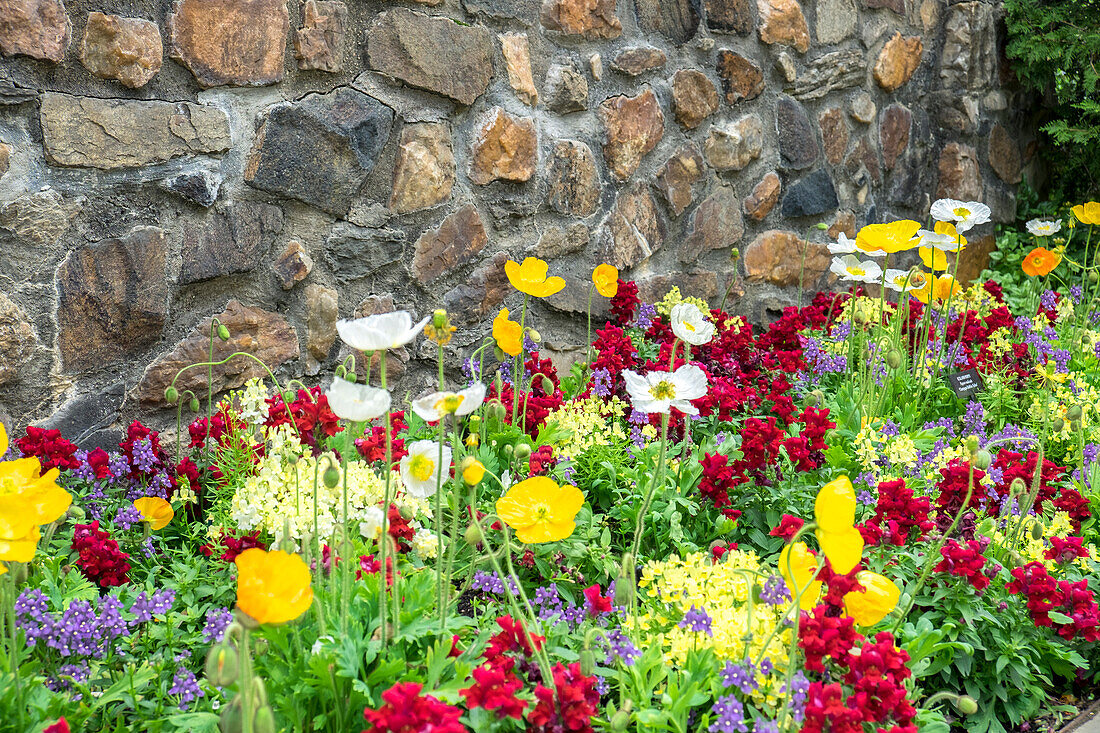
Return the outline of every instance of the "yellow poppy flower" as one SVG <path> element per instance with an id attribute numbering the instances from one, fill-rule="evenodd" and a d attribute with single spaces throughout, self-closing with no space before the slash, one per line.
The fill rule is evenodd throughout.
<path id="1" fill-rule="evenodd" d="M 888 253 L 894 253 L 910 249 L 916 245 L 914 238 L 921 227 L 919 222 L 908 220 L 901 220 L 890 223 L 866 225 L 858 233 L 856 239 L 856 247 L 865 252 L 882 251 Z"/>
<path id="2" fill-rule="evenodd" d="M 38 525 L 32 525 L 24 536 L 5 536 L 4 522 L 0 518 L 0 560 L 11 562 L 31 562 L 35 556 L 36 547 L 41 535 Z"/>
<path id="3" fill-rule="evenodd" d="M 934 229 L 935 233 L 949 236 L 957 242 L 957 249 L 953 251 L 960 251 L 966 248 L 968 243 L 965 237 L 959 234 L 954 223 L 943 221 L 935 222 Z"/>
<path id="4" fill-rule="evenodd" d="M 569 485 L 559 486 L 556 482 L 546 476 L 535 476 L 512 486 L 504 496 L 496 502 L 496 513 L 507 525 L 515 530 L 517 538 L 523 543 L 532 544 L 557 541 L 569 537 L 575 529 L 574 519 L 584 503 L 584 495 L 577 487 Z"/>
<path id="5" fill-rule="evenodd" d="M 804 542 L 800 541 L 784 547 L 778 558 L 778 568 L 786 583 L 792 598 L 796 597 L 801 590 L 803 592 L 800 601 L 800 609 L 808 611 L 816 606 L 823 585 L 822 581 L 816 580 L 817 560 Z M 789 559 L 790 572 L 788 572 L 788 555 Z"/>
<path id="6" fill-rule="evenodd" d="M 819 530 L 816 534 L 821 549 L 830 563 L 834 571 L 840 574 L 846 574 L 852 571 L 860 562 L 864 547 L 864 541 L 859 531 L 852 526 L 840 532 L 824 532 Z"/>
<path id="7" fill-rule="evenodd" d="M 917 252 L 925 266 L 934 271 L 945 271 L 948 267 L 946 252 L 933 247 L 920 247 Z"/>
<path id="8" fill-rule="evenodd" d="M 596 291 L 602 296 L 608 298 L 613 298 L 617 293 L 619 272 L 614 266 L 605 263 L 597 266 L 592 273 L 592 278 Z"/>
<path id="9" fill-rule="evenodd" d="M 480 482 L 484 476 L 486 472 L 485 466 L 477 459 L 473 459 L 468 461 L 464 461 L 464 466 L 462 469 L 462 477 L 464 482 L 470 486 L 474 486 Z"/>
<path id="10" fill-rule="evenodd" d="M 923 286 L 912 291 L 912 295 L 922 303 L 927 304 L 932 300 L 941 302 L 959 295 L 963 290 L 953 276 L 943 275 L 929 278 Z"/>
<path id="11" fill-rule="evenodd" d="M 520 264 L 510 260 L 505 263 L 505 272 L 510 282 L 517 290 L 533 297 L 545 297 L 555 294 L 564 288 L 565 282 L 563 278 L 556 276 L 547 278 L 548 266 L 546 262 L 538 258 L 528 257 Z"/>
<path id="12" fill-rule="evenodd" d="M 1092 225 L 1096 225 L 1100 224 L 1100 202 L 1088 202 L 1071 208 L 1071 213 L 1082 223 Z"/>
<path id="13" fill-rule="evenodd" d="M 836 572 L 843 574 L 850 572 L 859 562 L 862 556 L 864 544 L 861 534 L 854 527 L 856 504 L 854 488 L 847 476 L 843 476 L 827 484 L 820 489 L 815 501 L 815 521 L 817 525 L 816 535 L 822 550 Z"/>
<path id="14" fill-rule="evenodd" d="M 522 350 L 522 329 L 519 323 L 509 320 L 509 312 L 507 308 L 503 308 L 493 322 L 492 335 L 502 351 L 511 356 L 518 356 Z"/>
<path id="15" fill-rule="evenodd" d="M 38 459 L 33 457 L 0 462 L 0 560 L 27 562 L 33 559 L 35 548 L 40 535 L 38 527 L 53 522 L 62 516 L 72 503 L 71 495 L 56 483 L 60 470 L 54 467 L 41 476 L 41 465 Z M 7 452 L 8 438 L 5 428 L 0 424 L 0 456 Z"/>
<path id="16" fill-rule="evenodd" d="M 8 572 L 8 570 L 6 566 L 2 564 L 0 564 L 0 577 Z"/>
<path id="17" fill-rule="evenodd" d="M 843 598 L 845 612 L 861 626 L 871 626 L 879 622 L 895 608 L 900 596 L 900 590 L 894 582 L 880 574 L 868 571 L 862 571 L 856 574 L 856 578 L 865 589 L 863 592 L 856 591 L 846 594 Z"/>
<path id="18" fill-rule="evenodd" d="M 309 609 L 313 599 L 310 570 L 300 556 L 279 550 L 269 551 L 258 548 L 250 548 L 239 554 L 235 560 L 238 572 L 237 607 L 258 624 L 282 624 L 298 618 Z"/>
<path id="19" fill-rule="evenodd" d="M 175 515 L 170 503 L 160 497 L 142 497 L 133 502 L 134 507 L 141 513 L 144 521 L 149 523 L 152 530 L 160 530 L 169 524 Z"/>

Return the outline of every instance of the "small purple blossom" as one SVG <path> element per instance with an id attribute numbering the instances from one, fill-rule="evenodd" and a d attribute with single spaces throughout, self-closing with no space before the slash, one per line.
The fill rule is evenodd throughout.
<path id="1" fill-rule="evenodd" d="M 639 307 L 635 319 L 634 326 L 642 331 L 647 331 L 651 326 L 653 321 L 657 315 L 656 307 L 651 304 L 643 303 Z"/>
<path id="2" fill-rule="evenodd" d="M 708 729 L 711 733 L 731 733 L 735 731 L 739 733 L 746 733 L 748 729 L 745 722 L 743 705 L 733 694 L 717 698 L 711 711 L 715 718 Z"/>
<path id="3" fill-rule="evenodd" d="M 746 695 L 757 689 L 758 685 L 751 662 L 747 661 L 744 665 L 738 665 L 728 662 L 718 675 L 724 687 L 729 688 L 736 688 Z"/>
<path id="4" fill-rule="evenodd" d="M 175 589 L 169 588 L 154 592 L 150 597 L 144 590 L 140 593 L 131 606 L 130 611 L 135 617 L 131 625 L 149 622 L 157 615 L 165 615 L 171 608 L 175 599 Z"/>
<path id="5" fill-rule="evenodd" d="M 790 600 L 790 595 L 786 584 L 781 575 L 771 575 L 764 583 L 760 595 L 761 600 L 770 605 L 777 606 L 784 604 Z"/>
<path id="6" fill-rule="evenodd" d="M 172 686 L 168 689 L 168 694 L 179 696 L 180 706 L 182 710 L 187 710 L 189 703 L 204 695 L 195 676 L 189 669 L 181 666 L 174 675 Z"/>
<path id="7" fill-rule="evenodd" d="M 134 524 L 140 524 L 143 520 L 143 515 L 133 505 L 127 505 L 119 508 L 112 522 L 122 530 L 129 530 Z"/>
<path id="8" fill-rule="evenodd" d="M 211 644 L 219 642 L 222 640 L 227 629 L 233 619 L 233 613 L 227 609 L 219 608 L 215 608 L 207 611 L 206 616 L 206 622 L 202 632 L 204 639 Z"/>
<path id="9" fill-rule="evenodd" d="M 605 665 L 610 666 L 617 660 L 622 661 L 625 666 L 631 666 L 640 655 L 640 651 L 620 629 L 613 629 L 607 633 L 605 639 L 608 650 Z"/>
<path id="10" fill-rule="evenodd" d="M 679 623 L 679 627 L 687 629 L 697 633 L 702 632 L 712 636 L 712 619 L 704 609 L 692 606 L 684 615 Z"/>

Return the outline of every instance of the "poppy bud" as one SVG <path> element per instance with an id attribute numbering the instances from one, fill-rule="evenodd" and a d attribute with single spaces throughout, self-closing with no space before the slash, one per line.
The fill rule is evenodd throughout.
<path id="1" fill-rule="evenodd" d="M 12 562 L 10 565 L 10 574 L 16 586 L 21 586 L 28 580 L 29 574 L 29 567 L 28 563 L 22 562 Z"/>
<path id="2" fill-rule="evenodd" d="M 1065 425 L 1065 421 L 1061 418 L 1056 418 L 1052 423 L 1052 428 L 1055 433 L 1060 432 L 1064 429 Z"/>
<path id="3" fill-rule="evenodd" d="M 988 469 L 992 461 L 992 457 L 990 452 L 984 449 L 976 452 L 973 456 L 972 462 L 975 468 L 982 470 Z"/>
<path id="4" fill-rule="evenodd" d="M 506 411 L 503 404 L 498 400 L 493 400 L 489 405 L 487 411 L 490 418 L 498 422 L 503 421 Z"/>
<path id="5" fill-rule="evenodd" d="M 257 709 L 253 721 L 253 729 L 254 733 L 276 733 L 277 729 L 272 709 L 267 704 Z"/>
<path id="6" fill-rule="evenodd" d="M 901 353 L 895 350 L 887 352 L 885 359 L 887 366 L 891 369 L 898 369 L 902 363 L 902 357 Z"/>
<path id="7" fill-rule="evenodd" d="M 1017 477 L 1013 479 L 1010 485 L 1010 496 L 1017 496 L 1026 491 L 1026 485 L 1022 478 Z"/>
<path id="8" fill-rule="evenodd" d="M 629 607 L 633 602 L 635 594 L 635 578 L 621 575 L 616 578 L 613 600 L 614 605 L 621 607 Z"/>
<path id="9" fill-rule="evenodd" d="M 958 711 L 964 715 L 972 715 L 978 712 L 978 704 L 976 700 L 968 695 L 957 696 L 954 705 Z"/>
<path id="10" fill-rule="evenodd" d="M 625 709 L 619 711 L 612 716 L 610 723 L 611 730 L 620 733 L 627 730 L 630 724 L 631 716 L 629 712 Z"/>
<path id="11" fill-rule="evenodd" d="M 974 435 L 970 435 L 966 440 L 966 445 L 968 452 L 972 454 L 976 452 L 980 448 L 980 443 L 978 437 Z"/>
<path id="12" fill-rule="evenodd" d="M 532 452 L 530 445 L 526 443 L 520 443 L 514 447 L 514 456 L 519 460 L 525 460 L 529 458 Z"/>
<path id="13" fill-rule="evenodd" d="M 1081 429 L 1081 420 L 1072 420 L 1070 423 L 1070 427 L 1071 431 L 1075 432 L 1079 432 Z"/>
<path id="14" fill-rule="evenodd" d="M 464 538 L 467 543 L 472 546 L 476 546 L 482 543 L 483 539 L 483 535 L 479 527 L 475 524 L 469 525 L 464 534 Z"/>
<path id="15" fill-rule="evenodd" d="M 1043 527 L 1041 523 L 1036 521 L 1031 524 L 1031 535 L 1034 540 L 1041 540 L 1043 536 Z"/>
<path id="16" fill-rule="evenodd" d="M 66 512 L 67 517 L 75 521 L 81 521 L 85 519 L 86 515 L 85 511 L 83 508 L 73 504 L 69 508 Z"/>
<path id="17" fill-rule="evenodd" d="M 243 733 L 244 728 L 241 698 L 238 695 L 232 702 L 223 709 L 219 722 L 219 727 L 222 733 Z"/>
<path id="18" fill-rule="evenodd" d="M 506 456 L 510 458 L 513 454 L 515 450 L 511 444 L 504 445 L 503 452 Z"/>
<path id="19" fill-rule="evenodd" d="M 353 383 L 357 382 L 357 376 L 356 372 L 352 371 L 347 371 L 344 378 L 348 381 Z"/>
<path id="20" fill-rule="evenodd" d="M 330 489 L 335 488 L 339 483 L 341 478 L 339 469 L 331 465 L 323 471 L 322 480 L 325 486 Z"/>
<path id="21" fill-rule="evenodd" d="M 189 407 L 190 411 L 194 413 L 198 413 L 201 409 L 201 405 L 199 401 L 196 397 L 192 397 L 189 403 Z"/>
<path id="22" fill-rule="evenodd" d="M 223 324 L 219 324 L 217 331 L 218 337 L 223 341 L 228 341 L 230 337 L 230 332 L 228 328 Z"/>
<path id="23" fill-rule="evenodd" d="M 206 678 L 213 686 L 224 687 L 229 686 L 236 680 L 238 673 L 238 652 L 225 643 L 221 643 L 213 647 L 208 654 L 205 667 Z"/>
<path id="24" fill-rule="evenodd" d="M 1073 405 L 1067 410 L 1066 417 L 1070 420 L 1080 420 L 1082 416 L 1083 411 L 1080 405 Z"/>
<path id="25" fill-rule="evenodd" d="M 165 399 L 167 403 L 171 405 L 176 403 L 179 398 L 179 392 L 175 387 L 170 385 L 165 391 Z"/>
<path id="26" fill-rule="evenodd" d="M 399 513 L 404 520 L 409 521 L 415 517 L 415 508 L 407 504 L 399 504 L 398 507 Z"/>
<path id="27" fill-rule="evenodd" d="M 533 329 L 528 329 L 528 336 L 533 342 L 537 343 L 541 343 L 541 335 L 537 330 Z"/>
<path id="28" fill-rule="evenodd" d="M 586 648 L 580 653 L 580 669 L 582 674 L 586 676 L 590 676 L 594 673 L 596 664 L 594 652 L 590 649 Z"/>
<path id="29" fill-rule="evenodd" d="M 1092 284 L 1096 284 L 1100 278 L 1096 271 L 1089 271 L 1088 276 L 1089 282 Z"/>
<path id="30" fill-rule="evenodd" d="M 549 395 L 553 395 L 556 389 L 554 383 L 548 377 L 544 376 L 542 378 L 542 390 L 545 394 Z"/>

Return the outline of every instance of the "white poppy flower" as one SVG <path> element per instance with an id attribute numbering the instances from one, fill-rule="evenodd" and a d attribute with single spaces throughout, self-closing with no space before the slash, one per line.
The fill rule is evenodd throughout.
<path id="1" fill-rule="evenodd" d="M 1051 221 L 1036 219 L 1032 219 L 1026 223 L 1026 227 L 1031 234 L 1038 237 L 1045 237 L 1050 236 L 1060 231 L 1062 226 L 1062 222 L 1057 220 Z"/>
<path id="2" fill-rule="evenodd" d="M 359 528 L 361 535 L 368 540 L 377 540 L 381 535 L 384 515 L 380 507 L 374 506 L 369 506 L 363 510 Z"/>
<path id="3" fill-rule="evenodd" d="M 991 211 L 989 207 L 979 202 L 964 202 L 952 199 L 940 199 L 933 203 L 930 210 L 931 216 L 938 221 L 953 222 L 957 231 L 961 234 L 979 225 L 989 222 L 991 218 Z"/>
<path id="4" fill-rule="evenodd" d="M 670 315 L 671 325 L 674 334 L 681 340 L 694 346 L 706 344 L 713 338 L 716 330 L 714 325 L 697 306 L 691 303 L 682 302 L 672 307 Z"/>
<path id="5" fill-rule="evenodd" d="M 380 416 L 390 408 L 391 396 L 387 390 L 354 383 L 336 376 L 331 386 L 325 393 L 331 410 L 339 417 L 354 422 L 364 422 Z"/>
<path id="6" fill-rule="evenodd" d="M 414 400 L 411 404 L 414 413 L 429 423 L 438 421 L 447 414 L 453 414 L 461 417 L 472 413 L 483 403 L 486 393 L 486 386 L 480 382 L 476 382 L 470 386 L 458 392 L 434 392 Z"/>
<path id="7" fill-rule="evenodd" d="M 896 292 L 910 292 L 919 289 L 924 285 L 925 276 L 920 273 L 911 273 L 907 270 L 893 269 L 887 269 L 885 272 L 885 286 Z"/>
<path id="8" fill-rule="evenodd" d="M 827 248 L 830 253 L 835 255 L 852 254 L 857 251 L 857 246 L 855 240 L 849 239 L 844 232 L 840 232 L 837 243 L 828 243 Z"/>
<path id="9" fill-rule="evenodd" d="M 634 409 L 644 413 L 668 413 L 672 406 L 684 413 L 694 415 L 698 414 L 698 409 L 691 405 L 690 401 L 705 396 L 707 392 L 707 378 L 705 372 L 695 364 L 684 364 L 673 372 L 653 371 L 643 376 L 631 370 L 625 370 L 623 374 L 627 391 L 631 399 Z"/>
<path id="10" fill-rule="evenodd" d="M 336 322 L 336 327 L 341 339 L 349 346 L 362 352 L 374 352 L 398 348 L 407 344 L 421 332 L 431 316 L 413 325 L 411 315 L 405 311 L 395 311 L 352 320 L 343 319 Z"/>
<path id="11" fill-rule="evenodd" d="M 449 473 L 452 455 L 451 448 L 442 445 L 442 460 L 440 460 L 440 443 L 430 440 L 419 440 L 407 445 L 408 454 L 400 460 L 399 466 L 403 484 L 408 494 L 417 498 L 424 499 L 434 495 Z"/>
<path id="12" fill-rule="evenodd" d="M 959 250 L 959 239 L 948 234 L 943 234 L 928 230 L 922 229 L 918 231 L 918 237 L 920 240 L 920 246 L 934 248 L 946 252 L 953 252 Z"/>
<path id="13" fill-rule="evenodd" d="M 842 280 L 867 283 L 877 282 L 882 275 L 882 270 L 879 264 L 871 260 L 859 260 L 856 256 L 850 254 L 840 257 L 834 257 L 829 270 L 839 276 Z"/>

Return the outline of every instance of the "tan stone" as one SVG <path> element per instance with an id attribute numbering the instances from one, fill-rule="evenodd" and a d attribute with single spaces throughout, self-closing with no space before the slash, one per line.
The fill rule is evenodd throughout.
<path id="1" fill-rule="evenodd" d="M 298 68 L 304 70 L 316 70 L 337 73 L 343 70 L 343 57 L 348 13 L 347 6 L 338 0 L 306 0 L 303 10 L 303 27 L 296 31 L 294 41 L 295 55 L 298 60 Z"/>
<path id="2" fill-rule="evenodd" d="M 920 7 L 919 13 L 922 25 L 926 33 L 932 31 L 938 26 L 940 11 L 940 3 L 935 0 L 925 0 Z"/>
<path id="3" fill-rule="evenodd" d="M 673 108 L 676 120 L 687 129 L 694 129 L 718 109 L 719 99 L 716 87 L 705 74 L 696 70 L 680 70 L 675 73 L 672 80 Z"/>
<path id="4" fill-rule="evenodd" d="M 912 115 L 909 109 L 895 102 L 883 110 L 880 126 L 880 140 L 884 165 L 887 170 L 892 170 L 898 159 L 907 149 L 910 137 Z"/>
<path id="5" fill-rule="evenodd" d="M 829 163 L 835 165 L 840 163 L 846 152 L 849 139 L 849 131 L 845 116 L 839 108 L 829 108 L 822 112 L 818 119 L 821 132 L 825 156 Z"/>
<path id="6" fill-rule="evenodd" d="M 475 269 L 466 280 L 445 294 L 443 298 L 443 305 L 454 321 L 460 325 L 475 323 L 488 315 L 499 307 L 510 292 L 514 292 L 507 277 L 505 266 L 509 258 L 506 252 L 497 252 Z"/>
<path id="7" fill-rule="evenodd" d="M 483 249 L 489 239 L 477 210 L 471 205 L 467 205 L 447 217 L 437 229 L 427 231 L 416 241 L 411 273 L 423 284 L 427 284 L 467 262 Z"/>
<path id="8" fill-rule="evenodd" d="M 336 290 L 315 283 L 307 286 L 303 292 L 303 299 L 306 307 L 307 349 L 313 357 L 319 361 L 325 361 L 337 337 L 336 322 L 338 318 L 338 294 Z"/>
<path id="9" fill-rule="evenodd" d="M 1001 124 L 995 123 L 990 133 L 988 147 L 988 157 L 990 165 L 998 176 L 1007 183 L 1016 184 L 1021 181 L 1021 170 L 1022 162 L 1019 147 L 1006 130 Z"/>
<path id="10" fill-rule="evenodd" d="M 743 261 L 747 280 L 758 282 L 766 281 L 781 287 L 796 285 L 801 281 L 804 287 L 809 288 L 829 269 L 831 257 L 825 245 L 812 243 L 802 240 L 795 231 L 769 230 L 759 234 L 743 251 Z"/>
<path id="11" fill-rule="evenodd" d="M 13 150 L 11 146 L 6 143 L 0 142 L 0 180 L 7 173 L 10 167 L 10 160 Z"/>
<path id="12" fill-rule="evenodd" d="M 803 54 L 809 49 L 810 40 L 808 27 L 800 4 L 795 0 L 757 0 L 757 8 L 760 19 L 759 36 L 764 43 L 787 45 L 795 48 Z"/>
<path id="13" fill-rule="evenodd" d="M 607 99 L 600 105 L 599 116 L 605 127 L 606 134 L 604 148 L 604 156 L 613 175 L 620 180 L 626 180 L 636 171 L 645 155 L 654 149 L 664 134 L 664 117 L 657 99 L 652 90 L 648 89 L 634 97 L 618 96 Z"/>
<path id="14" fill-rule="evenodd" d="M 718 56 L 717 71 L 722 82 L 726 101 L 732 104 L 740 101 L 754 99 L 762 93 L 765 87 L 763 72 L 759 66 L 749 59 L 735 52 L 728 50 L 720 50 Z"/>
<path id="15" fill-rule="evenodd" d="M 544 0 L 541 11 L 540 18 L 542 25 L 548 29 L 568 35 L 578 35 L 591 39 L 603 38 L 612 39 L 619 37 L 622 33 L 622 25 L 616 14 L 616 0 Z"/>
<path id="16" fill-rule="evenodd" d="M 573 216 L 586 217 L 594 213 L 599 202 L 600 192 L 600 182 L 595 157 L 590 147 L 582 142 L 570 140 L 561 140 L 556 143 L 548 166 L 548 200 L 551 208 L 559 213 Z"/>
<path id="17" fill-rule="evenodd" d="M 650 47 L 633 47 L 622 50 L 613 60 L 610 65 L 612 69 L 631 76 L 636 76 L 664 66 L 667 61 L 667 56 L 663 51 Z"/>
<path id="18" fill-rule="evenodd" d="M 389 209 L 399 213 L 405 213 L 431 207 L 450 198 L 456 175 L 450 129 L 446 123 L 421 123 L 407 125 L 403 128 L 395 162 L 393 188 L 389 202 Z"/>
<path id="19" fill-rule="evenodd" d="M 581 222 L 577 222 L 565 229 L 555 226 L 550 227 L 542 233 L 538 242 L 527 249 L 531 256 L 546 260 L 557 258 L 584 250 L 590 242 L 590 232 L 587 226 Z"/>
<path id="20" fill-rule="evenodd" d="M 874 120 L 877 112 L 877 108 L 873 99 L 869 93 L 861 90 L 850 100 L 849 109 L 851 116 L 860 123 L 868 124 Z"/>
<path id="21" fill-rule="evenodd" d="M 33 326 L 24 311 L 0 291 L 0 386 L 17 380 L 22 370 L 30 360 L 38 343 Z"/>
<path id="22" fill-rule="evenodd" d="M 760 221 L 767 217 L 779 200 L 781 189 L 781 180 L 775 171 L 771 171 L 764 176 L 754 187 L 751 193 L 743 200 L 743 210 L 748 217 L 756 221 Z"/>
<path id="23" fill-rule="evenodd" d="M 62 0 L 4 0 L 0 5 L 0 53 L 6 56 L 23 55 L 56 63 L 62 63 L 71 40 L 71 23 Z"/>
<path id="24" fill-rule="evenodd" d="M 496 107 L 489 112 L 487 120 L 481 125 L 473 145 L 470 168 L 470 178 L 475 184 L 485 185 L 494 180 L 521 182 L 529 180 L 534 173 L 537 162 L 537 136 L 533 120 L 529 118 L 515 118 L 506 113 L 501 107 Z"/>
<path id="25" fill-rule="evenodd" d="M 664 244 L 665 228 L 648 185 L 637 183 L 620 193 L 606 224 L 606 240 L 603 260 L 620 269 L 630 268 L 646 260 Z"/>
<path id="26" fill-rule="evenodd" d="M 76 213 L 80 210 L 83 198 L 63 198 L 57 190 L 50 188 L 45 188 L 36 192 L 24 194 L 0 207 L 0 227 L 9 230 L 17 237 L 38 245 L 54 245 L 69 229 Z"/>
<path id="27" fill-rule="evenodd" d="M 238 351 L 250 353 L 273 370 L 300 355 L 297 331 L 281 315 L 245 305 L 234 299 L 216 317 L 230 332 L 229 340 L 213 339 L 213 361 L 221 361 Z M 208 360 L 212 319 L 207 318 L 196 326 L 170 353 L 161 357 L 148 367 L 135 391 L 136 398 L 145 406 L 164 405 L 164 391 L 183 367 Z M 191 369 L 181 375 L 175 385 L 181 394 L 190 391 L 205 395 L 210 384 L 215 394 L 242 386 L 250 379 L 267 377 L 267 371 L 254 358 L 236 357 L 212 368 L 213 381 L 207 382 L 208 369 Z"/>
<path id="28" fill-rule="evenodd" d="M 520 99 L 530 106 L 535 106 L 538 101 L 538 92 L 532 76 L 530 51 L 527 33 L 505 33 L 499 35 L 510 85 Z"/>
<path id="29" fill-rule="evenodd" d="M 290 240 L 282 252 L 272 265 L 275 274 L 283 290 L 289 290 L 308 276 L 313 267 L 313 261 L 300 241 Z"/>
<path id="30" fill-rule="evenodd" d="M 827 234 L 830 240 L 837 240 L 842 232 L 844 234 L 853 240 L 857 235 L 855 213 L 850 210 L 840 210 L 836 214 L 833 222 L 827 231 Z"/>
<path id="31" fill-rule="evenodd" d="M 656 275 L 637 281 L 639 297 L 645 302 L 651 303 L 660 301 L 673 287 L 679 288 L 681 293 L 713 302 L 712 299 L 718 294 L 718 278 L 715 272 L 701 269 L 693 271 Z"/>
<path id="32" fill-rule="evenodd" d="M 884 45 L 873 68 L 873 74 L 876 81 L 885 91 L 892 92 L 907 83 L 921 64 L 924 45 L 920 36 L 903 37 L 900 32 L 896 32 L 892 38 Z"/>
<path id="33" fill-rule="evenodd" d="M 140 87 L 149 82 L 161 68 L 163 51 L 159 27 L 151 21 L 93 12 L 88 15 L 81 47 L 81 61 L 91 73 L 102 78 L 119 80 L 124 86 L 132 88 Z"/>
<path id="34" fill-rule="evenodd" d="M 670 158 L 658 172 L 655 185 L 665 198 L 674 217 L 679 216 L 694 200 L 693 185 L 703 177 L 705 166 L 702 157 L 693 144 L 687 143 Z"/>
<path id="35" fill-rule="evenodd" d="M 763 147 L 763 127 L 760 117 L 751 113 L 733 123 L 717 124 L 713 125 L 704 144 L 704 154 L 707 161 L 711 166 L 720 171 L 731 170 L 741 170 L 754 160 L 760 157 Z"/>
<path id="36" fill-rule="evenodd" d="M 943 147 L 938 164 L 939 180 L 936 198 L 950 198 L 966 201 L 981 201 L 983 194 L 983 184 L 977 152 L 970 146 L 956 142 L 952 142 Z"/>
<path id="37" fill-rule="evenodd" d="M 970 237 L 968 246 L 961 252 L 956 276 L 960 283 L 971 283 L 979 277 L 982 271 L 988 268 L 990 263 L 990 254 L 997 249 L 996 237 L 990 234 L 980 237 Z"/>
<path id="38" fill-rule="evenodd" d="M 238 0 L 232 3 L 221 0 L 177 0 L 174 11 L 168 17 L 169 55 L 188 68 L 202 87 L 226 85 L 253 86 L 272 84 L 282 80 L 284 73 L 284 58 L 289 28 L 289 16 L 286 0 Z"/>
<path id="39" fill-rule="evenodd" d="M 690 227 L 679 250 L 679 260 L 684 263 L 693 263 L 708 252 L 734 246 L 744 234 L 744 225 L 737 196 L 731 186 L 719 186 L 702 201 L 691 216 Z"/>

